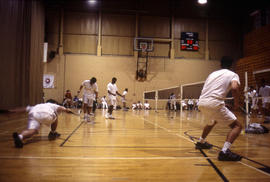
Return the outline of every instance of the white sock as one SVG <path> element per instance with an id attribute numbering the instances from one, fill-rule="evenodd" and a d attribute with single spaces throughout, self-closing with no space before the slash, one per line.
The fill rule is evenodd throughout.
<path id="1" fill-rule="evenodd" d="M 227 149 L 229 149 L 231 145 L 231 143 L 226 141 L 224 144 L 223 148 L 222 149 L 223 152 L 225 153 Z"/>
<path id="2" fill-rule="evenodd" d="M 19 134 L 18 136 L 22 141 L 23 139 L 23 135 Z"/>
<path id="3" fill-rule="evenodd" d="M 200 144 L 201 143 L 205 143 L 205 139 L 201 137 L 199 139 Z"/>

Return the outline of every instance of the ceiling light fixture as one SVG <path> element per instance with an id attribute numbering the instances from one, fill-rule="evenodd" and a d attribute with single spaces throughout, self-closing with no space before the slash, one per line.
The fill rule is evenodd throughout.
<path id="1" fill-rule="evenodd" d="M 207 2 L 207 0 L 198 0 L 198 3 L 201 4 L 206 4 Z"/>
<path id="2" fill-rule="evenodd" d="M 88 0 L 88 3 L 92 4 L 96 4 L 97 1 L 95 0 Z"/>

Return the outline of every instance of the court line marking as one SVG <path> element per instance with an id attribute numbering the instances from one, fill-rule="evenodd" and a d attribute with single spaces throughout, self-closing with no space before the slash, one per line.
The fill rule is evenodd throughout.
<path id="1" fill-rule="evenodd" d="M 246 166 L 250 168 L 260 172 L 268 176 L 270 176 L 270 174 L 267 173 L 259 169 L 249 165 L 240 161 L 238 162 L 241 163 L 241 164 Z"/>
<path id="2" fill-rule="evenodd" d="M 226 177 L 218 168 L 211 160 L 211 159 L 208 158 L 208 157 L 202 149 L 199 149 L 200 151 L 209 163 L 214 169 L 220 177 L 221 177 L 224 182 L 229 182 L 229 181 Z"/>
<path id="3" fill-rule="evenodd" d="M 229 182 L 229 181 L 226 177 L 217 167 L 208 157 L 203 151 L 203 150 L 200 149 L 200 151 L 204 157 L 204 159 L 206 159 L 216 172 L 219 176 L 224 182 Z M 173 135 L 173 134 L 179 137 L 187 140 L 193 143 L 195 143 L 195 141 L 193 141 L 189 138 L 187 138 L 184 136 L 182 136 L 178 134 L 173 133 L 169 130 L 167 128 L 163 127 L 158 124 L 154 124 L 150 121 L 144 118 L 143 119 L 145 120 L 155 126 L 157 126 L 161 128 L 169 133 Z M 143 118 L 139 117 L 140 118 L 142 119 Z"/>
<path id="4" fill-rule="evenodd" d="M 75 160 L 167 160 L 184 159 L 189 159 L 187 160 L 194 159 L 205 159 L 205 157 L 63 157 L 59 156 L 57 157 L 53 157 L 29 156 L 0 156 L 0 159 L 58 159 Z M 214 157 L 206 157 L 209 158 L 216 158 Z"/>
<path id="5" fill-rule="evenodd" d="M 161 126 L 158 124 L 156 124 L 146 119 L 139 116 L 137 116 L 137 117 L 150 123 L 155 126 L 157 126 L 168 132 L 173 135 L 173 134 L 180 137 L 181 138 L 185 139 L 193 143 L 195 143 L 195 141 L 192 141 L 192 140 L 178 134 L 171 133 L 171 131 L 166 128 Z M 250 167 L 251 168 L 252 168 L 259 172 L 260 172 L 267 175 L 268 177 L 269 175 L 269 174 L 264 172 L 264 171 L 258 169 L 251 166 Z M 245 166 L 249 167 L 249 166 L 249 165 L 242 162 L 240 161 L 236 161 L 238 162 L 239 162 L 239 163 L 244 165 L 245 164 Z"/>
<path id="6" fill-rule="evenodd" d="M 63 146 L 68 140 L 80 127 L 84 122 L 82 121 L 70 134 L 60 145 L 60 147 L 64 147 Z"/>

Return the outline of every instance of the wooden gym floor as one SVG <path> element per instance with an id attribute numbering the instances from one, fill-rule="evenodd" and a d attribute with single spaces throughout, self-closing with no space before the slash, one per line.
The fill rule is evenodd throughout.
<path id="1" fill-rule="evenodd" d="M 16 116 L 4 115 L 0 116 L 0 182 L 21 182 L 42 181 L 67 182 L 71 181 L 122 182 L 140 182 L 149 181 L 153 182 L 196 181 L 222 181 L 270 181 L 270 134 L 257 135 L 251 134 L 241 134 L 232 146 L 231 150 L 246 157 L 239 162 L 223 162 L 216 160 L 219 150 L 216 146 L 210 150 L 195 150 L 194 143 L 189 136 L 200 136 L 204 124 L 201 118 L 200 112 L 194 111 L 173 112 L 163 111 L 156 113 L 152 111 L 114 111 L 115 120 L 108 120 L 104 118 L 105 111 L 97 110 L 94 124 L 83 122 L 79 116 L 68 114 L 61 114 L 57 131 L 62 134 L 60 138 L 54 141 L 48 141 L 47 137 L 49 130 L 46 126 L 42 127 L 40 134 L 27 141 L 22 149 L 14 148 L 13 141 L 11 136 L 13 132 L 23 130 L 27 124 L 27 116 Z M 208 141 L 218 147 L 222 147 L 229 128 L 223 124 L 218 124 L 209 135 Z M 243 115 L 238 114 L 239 119 L 243 121 Z M 264 125 L 269 128 L 269 124 Z"/>

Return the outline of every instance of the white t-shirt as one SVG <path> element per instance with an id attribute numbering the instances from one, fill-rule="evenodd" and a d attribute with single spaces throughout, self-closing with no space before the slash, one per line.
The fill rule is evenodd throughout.
<path id="1" fill-rule="evenodd" d="M 47 122 L 43 124 L 50 124 L 56 119 L 58 114 L 57 111 L 57 109 L 62 106 L 60 106 L 56 104 L 48 103 L 41 103 L 43 104 L 38 104 L 34 106 L 30 107 L 30 106 L 27 107 L 27 111 L 29 114 L 29 116 L 34 117 L 34 118 L 39 120 L 39 122 L 43 122 L 42 123 L 46 121 Z"/>
<path id="2" fill-rule="evenodd" d="M 259 91 L 259 95 L 261 95 L 263 97 L 269 97 L 270 95 L 270 86 L 265 85 L 265 87 L 260 87 Z M 270 103 L 270 98 L 263 98 L 262 101 L 264 103 Z"/>
<path id="3" fill-rule="evenodd" d="M 111 81 L 107 86 L 107 90 L 110 91 L 112 94 L 107 93 L 109 94 L 108 95 L 108 97 L 111 99 L 116 100 L 116 94 L 117 90 L 118 90 L 116 84 L 112 84 Z M 115 96 L 113 95 L 111 95 L 114 94 L 115 94 Z"/>
<path id="4" fill-rule="evenodd" d="M 101 102 L 106 102 L 106 100 L 103 96 L 101 99 Z"/>
<path id="5" fill-rule="evenodd" d="M 128 92 L 125 90 L 122 95 L 125 97 L 125 96 Z"/>
<path id="6" fill-rule="evenodd" d="M 150 106 L 150 104 L 148 103 L 144 103 L 144 107 L 147 108 L 151 107 Z"/>
<path id="7" fill-rule="evenodd" d="M 240 86 L 240 83 L 239 76 L 235 73 L 227 69 L 221 69 L 210 74 L 206 80 L 201 93 L 199 100 L 198 105 L 208 105 L 210 101 L 211 102 L 220 103 L 224 103 L 224 101 L 228 93 L 231 89 L 231 83 L 233 80 L 237 81 Z"/>
<path id="8" fill-rule="evenodd" d="M 98 87 L 96 83 L 92 84 L 91 86 L 90 81 L 91 80 L 86 80 L 82 82 L 82 84 L 84 88 L 84 92 L 83 93 L 84 95 L 89 96 L 95 98 L 95 91 L 98 92 Z"/>
<path id="9" fill-rule="evenodd" d="M 189 105 L 193 105 L 194 103 L 192 99 L 189 99 L 188 102 Z"/>

